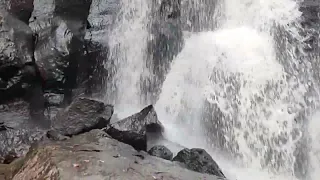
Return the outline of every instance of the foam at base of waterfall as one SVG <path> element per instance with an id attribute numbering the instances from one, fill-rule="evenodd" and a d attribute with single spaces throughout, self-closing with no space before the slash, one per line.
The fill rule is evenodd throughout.
<path id="1" fill-rule="evenodd" d="M 264 148 L 266 141 L 270 144 L 274 143 L 270 138 L 280 138 L 281 133 L 292 133 L 295 113 L 286 112 L 294 103 L 303 101 L 302 96 L 305 91 L 303 88 L 294 89 L 289 83 L 285 82 L 284 76 L 286 75 L 283 70 L 282 65 L 277 62 L 274 50 L 274 44 L 273 39 L 268 33 L 259 31 L 253 28 L 242 26 L 236 28 L 222 29 L 212 32 L 203 32 L 191 35 L 186 40 L 184 48 L 172 63 L 171 70 L 167 76 L 162 88 L 162 92 L 156 106 L 157 111 L 160 119 L 171 128 L 167 128 L 167 134 L 168 138 L 179 143 L 184 143 L 183 139 L 188 139 L 187 143 L 182 145 L 204 145 L 204 139 L 207 137 L 201 137 L 200 115 L 204 100 L 208 98 L 209 102 L 217 104 L 224 113 L 236 115 L 241 124 L 241 128 L 230 127 L 236 135 L 236 140 L 240 148 L 240 152 L 245 158 L 245 166 L 249 169 L 255 168 L 259 173 L 267 174 L 268 169 L 263 168 L 260 161 L 265 161 L 264 157 L 268 152 Z M 279 153 L 284 153 L 282 159 L 272 159 L 275 161 L 284 161 L 283 168 L 279 173 L 284 175 L 276 176 L 269 172 L 268 180 L 272 175 L 276 179 L 293 178 L 291 170 L 293 163 L 294 141 L 288 136 L 285 137 L 289 139 L 287 144 L 270 148 L 278 148 Z M 234 112 L 230 107 L 233 101 L 225 98 L 227 85 L 232 86 L 236 85 L 229 82 L 226 77 L 234 77 L 237 77 L 240 84 L 240 91 L 236 94 L 232 94 L 238 98 L 239 115 Z M 211 76 L 214 71 L 223 71 L 224 77 L 218 77 L 213 84 Z M 256 96 L 260 96 L 264 102 L 255 104 L 258 107 L 252 108 L 252 101 L 255 100 Z M 270 83 L 272 88 L 267 96 L 263 91 Z M 289 101 L 288 94 L 296 94 L 296 101 Z M 258 156 L 254 154 L 251 145 L 255 146 Z M 282 84 L 279 89 L 273 87 L 272 84 Z M 263 128 L 258 128 L 253 131 L 249 129 L 257 125 Z M 249 176 L 238 176 L 238 179 L 245 179 Z M 246 133 L 249 133 L 250 138 L 244 138 Z M 272 114 L 267 117 L 265 111 Z M 259 138 L 263 135 L 263 141 Z M 264 129 L 268 130 L 265 135 Z M 287 124 L 285 128 L 283 124 Z"/>

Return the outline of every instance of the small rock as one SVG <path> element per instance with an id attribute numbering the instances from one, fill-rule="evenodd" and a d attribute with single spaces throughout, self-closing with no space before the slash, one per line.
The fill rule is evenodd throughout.
<path id="1" fill-rule="evenodd" d="M 207 152 L 203 149 L 196 148 L 190 149 L 184 148 L 186 149 L 181 150 L 173 159 L 172 161 L 177 161 L 185 165 L 186 168 L 197 172 L 210 174 L 225 178 L 225 177 L 218 165 Z"/>
<path id="2" fill-rule="evenodd" d="M 148 152 L 150 155 L 154 156 L 168 160 L 171 160 L 173 157 L 173 153 L 166 147 L 162 145 L 157 145 L 159 146 L 155 146 L 151 148 Z"/>

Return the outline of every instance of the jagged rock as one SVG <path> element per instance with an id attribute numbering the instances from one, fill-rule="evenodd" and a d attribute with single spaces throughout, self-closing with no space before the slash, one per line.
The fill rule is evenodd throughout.
<path id="1" fill-rule="evenodd" d="M 108 41 L 100 37 L 107 37 L 106 34 L 114 25 L 114 23 L 117 17 L 117 15 L 120 9 L 120 5 L 119 1 L 115 0 L 92 0 L 92 6 L 91 4 L 90 12 L 88 18 L 89 25 L 89 30 L 86 35 L 86 39 L 90 39 L 93 42 L 97 42 L 101 44 L 103 44 Z"/>
<path id="2" fill-rule="evenodd" d="M 129 131 L 121 131 L 111 126 L 112 127 L 108 127 L 108 128 L 106 131 L 111 137 L 119 141 L 127 144 L 132 146 L 135 149 L 139 151 L 146 151 L 147 149 L 147 143 L 146 136 L 135 132 Z"/>
<path id="3" fill-rule="evenodd" d="M 161 135 L 163 131 L 163 127 L 160 121 L 158 120 L 157 115 L 152 105 L 149 105 L 138 113 L 117 122 L 111 124 L 111 126 L 106 129 L 106 132 L 112 137 L 120 141 L 128 144 L 134 147 L 135 149 L 140 150 L 147 151 L 147 140 L 149 132 L 153 137 L 155 133 Z"/>
<path id="4" fill-rule="evenodd" d="M 86 85 L 88 94 L 95 94 L 95 96 L 102 96 L 106 95 L 100 93 L 105 93 L 105 87 L 109 87 L 109 83 L 112 84 L 112 79 L 115 73 L 114 70 L 114 59 L 110 58 L 109 51 L 109 40 L 112 31 L 116 23 L 121 6 L 120 1 L 116 0 L 93 0 L 88 18 L 89 26 L 85 36 L 87 47 L 88 57 L 89 61 L 89 65 L 83 65 L 82 67 L 86 68 L 87 74 L 89 78 Z"/>
<path id="5" fill-rule="evenodd" d="M 106 69 L 105 66 L 106 59 L 109 55 L 108 46 L 106 45 L 101 44 L 92 40 L 86 40 L 87 50 L 87 61 L 82 62 L 79 66 L 79 71 L 86 72 L 81 75 L 83 76 L 79 78 L 79 83 L 81 83 L 81 79 L 86 79 L 83 84 L 87 94 L 90 95 L 95 94 L 95 96 L 104 96 L 105 90 L 105 84 L 106 82 L 110 82 L 110 78 L 112 69 Z M 113 66 L 109 66 L 113 68 L 115 67 Z"/>
<path id="6" fill-rule="evenodd" d="M 90 10 L 91 0 L 70 1 L 54 0 L 43 1 L 41 0 L 34 0 L 34 10 L 30 19 L 30 26 L 37 36 L 37 41 L 35 49 L 35 61 L 40 70 L 42 75 L 45 79 L 45 89 L 50 91 L 63 92 L 66 103 L 71 103 L 72 94 L 72 90 L 76 87 L 78 75 L 82 73 L 78 71 L 79 62 L 86 61 L 84 36 L 85 36 L 87 25 L 87 18 Z"/>
<path id="7" fill-rule="evenodd" d="M 29 65 L 33 63 L 33 34 L 29 26 L 9 13 L 4 9 L 0 9 L 0 103 L 10 100 L 17 97 L 22 97 L 26 90 L 26 86 L 24 85 L 29 79 L 24 76 L 29 73 L 31 73 L 27 70 Z"/>
<path id="8" fill-rule="evenodd" d="M 70 106 L 57 113 L 52 122 L 52 125 L 55 131 L 60 134 L 66 136 L 70 136 L 75 135 L 95 129 L 100 129 L 105 127 L 109 124 L 111 117 L 113 113 L 113 105 L 107 105 L 102 102 L 97 101 L 92 99 L 84 98 L 77 98 L 72 102 Z"/>
<path id="9" fill-rule="evenodd" d="M 100 130 L 93 130 L 93 131 L 73 137 L 65 141 L 44 143 L 41 145 L 33 147 L 24 160 L 23 158 L 22 168 L 14 175 L 13 180 L 52 179 L 60 180 L 91 179 L 99 180 L 108 179 L 113 179 L 117 180 L 126 179 L 134 180 L 151 179 L 161 179 L 184 180 L 207 179 L 216 180 L 219 178 L 211 175 L 202 174 L 185 169 L 174 163 L 150 156 L 146 153 L 141 152 L 139 153 L 129 146 L 113 139 L 108 138 L 106 133 Z M 15 174 L 9 171 L 10 173 Z"/>
<path id="10" fill-rule="evenodd" d="M 173 159 L 172 161 L 176 161 L 180 162 L 188 169 L 198 172 L 210 174 L 215 175 L 219 177 L 225 177 L 218 165 L 207 152 L 203 149 L 196 148 L 190 149 L 184 148 L 186 149 L 181 150 Z"/>
<path id="11" fill-rule="evenodd" d="M 160 145 L 156 146 L 155 146 L 151 148 L 148 152 L 150 155 L 154 156 L 168 160 L 171 160 L 173 158 L 173 154 L 167 147 Z"/>
<path id="12" fill-rule="evenodd" d="M 4 68 L 16 67 L 21 68 L 27 63 L 32 63 L 33 49 L 32 50 L 33 42 L 33 34 L 29 26 L 23 22 L 11 15 L 6 11 L 1 9 L 0 14 L 0 44 L 0 76 L 5 79 L 6 77 L 8 78 L 12 77 L 16 73 L 13 68 L 9 70 L 5 76 Z"/>

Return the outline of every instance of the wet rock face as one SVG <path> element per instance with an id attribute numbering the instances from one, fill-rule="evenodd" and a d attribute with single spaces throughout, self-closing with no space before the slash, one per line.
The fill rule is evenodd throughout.
<path id="1" fill-rule="evenodd" d="M 167 160 L 171 160 L 173 157 L 173 153 L 166 147 L 162 145 L 157 145 L 159 146 L 155 146 L 151 148 L 148 152 L 150 155 L 154 156 Z"/>
<path id="2" fill-rule="evenodd" d="M 76 86 L 77 80 L 77 76 L 82 73 L 78 71 L 78 67 L 81 62 L 86 60 L 84 39 L 87 26 L 87 18 L 89 13 L 91 2 L 90 0 L 73 1 L 53 0 L 46 1 L 36 0 L 34 2 L 34 10 L 30 19 L 30 26 L 37 36 L 35 51 L 35 61 L 40 70 L 41 71 L 46 82 L 45 89 L 52 91 L 58 91 L 63 89 L 66 96 L 65 98 L 69 98 L 69 104 L 72 90 Z"/>
<path id="3" fill-rule="evenodd" d="M 77 98 L 72 102 L 70 106 L 63 110 L 59 112 L 54 118 L 52 122 L 52 125 L 55 131 L 62 135 L 69 136 L 76 135 L 81 133 L 86 132 L 92 129 L 100 129 L 105 127 L 109 124 L 111 117 L 113 113 L 113 105 L 107 105 L 102 102 L 86 98 Z"/>
<path id="4" fill-rule="evenodd" d="M 318 44 L 319 42 L 319 36 L 320 24 L 319 26 L 320 18 L 320 7 L 319 5 L 317 6 L 304 6 L 300 7 L 300 11 L 302 12 L 302 16 L 301 27 L 302 25 L 304 31 L 303 34 L 305 37 L 304 41 L 305 45 L 303 50 L 307 52 L 312 52 L 318 54 L 319 48 Z"/>
<path id="5" fill-rule="evenodd" d="M 187 168 L 194 171 L 204 173 L 215 175 L 219 177 L 225 177 L 218 165 L 207 152 L 203 149 L 196 148 L 190 149 L 184 148 L 186 149 L 181 150 L 173 159 L 173 161 L 177 161 L 183 164 Z"/>
<path id="6" fill-rule="evenodd" d="M 29 90 L 30 86 L 39 83 L 41 87 L 40 77 L 38 73 L 37 68 L 34 64 L 34 58 L 33 54 L 34 48 L 34 38 L 33 33 L 29 26 L 24 22 L 18 19 L 15 15 L 8 12 L 1 8 L 0 13 L 0 80 L 0 104 L 16 98 L 20 98 L 24 97 Z"/>
<path id="7" fill-rule="evenodd" d="M 181 25 L 180 17 L 181 11 L 181 4 L 180 0 L 163 0 L 160 4 L 156 2 L 153 2 L 153 9 L 155 10 L 154 17 L 152 18 L 150 31 L 151 37 L 152 37 L 148 43 L 147 48 L 149 59 L 148 57 L 147 66 L 151 71 L 152 75 L 149 79 L 145 79 L 143 82 L 143 89 L 146 91 L 145 94 L 151 94 L 151 102 L 155 101 L 159 93 L 159 90 L 170 67 L 170 65 L 175 56 L 181 51 L 184 43 L 182 30 Z"/>
<path id="8" fill-rule="evenodd" d="M 6 68 L 16 67 L 20 68 L 27 63 L 32 62 L 33 51 L 32 47 L 33 45 L 32 36 L 32 32 L 28 25 L 18 19 L 1 8 L 0 13 L 0 38 L 1 42 L 0 47 L 0 76 L 4 79 L 12 77 L 16 73 L 11 71 L 5 76 L 5 72 Z"/>
<path id="9" fill-rule="evenodd" d="M 105 130 L 112 137 L 120 141 L 128 144 L 134 147 L 135 149 L 140 150 L 147 151 L 147 141 L 149 132 L 151 135 L 157 134 L 161 135 L 163 131 L 163 127 L 160 121 L 158 120 L 157 115 L 152 105 L 150 105 L 139 112 L 131 116 L 117 122 L 110 124 L 112 125 Z"/>

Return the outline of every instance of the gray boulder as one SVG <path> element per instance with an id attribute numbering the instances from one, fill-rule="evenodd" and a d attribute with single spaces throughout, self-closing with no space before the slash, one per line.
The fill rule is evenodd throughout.
<path id="1" fill-rule="evenodd" d="M 105 104 L 102 102 L 91 99 L 85 98 L 76 98 L 68 107 L 64 109 L 57 113 L 57 114 L 52 121 L 52 125 L 53 129 L 59 133 L 59 134 L 67 136 L 71 136 L 87 132 L 93 129 L 101 129 L 107 126 L 110 122 L 111 117 L 113 113 L 113 106 Z"/>
<path id="2" fill-rule="evenodd" d="M 117 122 L 110 124 L 112 125 L 105 130 L 113 138 L 130 145 L 134 147 L 136 150 L 140 150 L 147 151 L 147 144 L 148 144 L 147 140 L 149 135 L 153 136 L 162 136 L 163 127 L 160 121 L 158 120 L 157 115 L 152 105 L 149 105 L 138 113 L 135 114 Z"/>
<path id="3" fill-rule="evenodd" d="M 219 177 L 225 177 L 223 173 L 218 165 L 207 152 L 203 149 L 196 148 L 190 149 L 184 148 L 186 149 L 181 150 L 173 159 L 173 161 L 177 161 L 181 163 L 187 168 L 194 171 L 204 173 L 215 175 Z"/>

